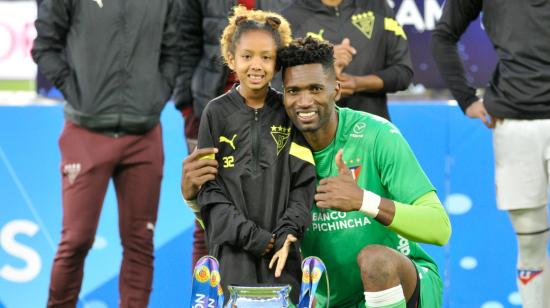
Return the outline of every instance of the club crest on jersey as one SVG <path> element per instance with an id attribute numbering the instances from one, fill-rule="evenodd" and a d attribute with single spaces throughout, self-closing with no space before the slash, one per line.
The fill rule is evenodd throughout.
<path id="1" fill-rule="evenodd" d="M 526 285 L 536 277 L 543 272 L 541 271 L 543 270 L 534 270 L 518 269 L 518 278 L 524 286 L 525 285 Z"/>
<path id="2" fill-rule="evenodd" d="M 275 125 L 271 127 L 271 134 L 276 144 L 277 150 L 277 156 L 280 152 L 285 146 L 289 138 L 291 131 L 291 127 L 275 126 Z"/>
<path id="3" fill-rule="evenodd" d="M 360 165 L 356 165 L 358 166 L 353 166 L 349 167 L 349 168 L 352 173 L 353 179 L 357 182 L 361 171 L 362 166 Z"/>
<path id="4" fill-rule="evenodd" d="M 351 19 L 354 26 L 360 30 L 368 39 L 371 39 L 375 20 L 375 16 L 373 12 L 371 11 L 367 11 L 369 12 L 364 12 L 359 14 L 353 15 Z"/>

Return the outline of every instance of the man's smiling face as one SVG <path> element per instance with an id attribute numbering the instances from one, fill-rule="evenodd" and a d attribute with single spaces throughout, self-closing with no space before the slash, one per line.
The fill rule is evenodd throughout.
<path id="1" fill-rule="evenodd" d="M 332 74 L 325 72 L 321 63 L 315 63 L 289 67 L 284 70 L 283 81 L 284 79 L 284 102 L 285 108 L 289 117 L 297 128 L 304 133 L 315 132 L 326 125 L 335 111 L 335 103 L 340 95 L 340 87 Z"/>

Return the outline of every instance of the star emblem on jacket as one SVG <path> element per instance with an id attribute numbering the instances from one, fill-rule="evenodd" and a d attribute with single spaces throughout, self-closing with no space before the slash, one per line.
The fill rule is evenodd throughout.
<path id="1" fill-rule="evenodd" d="M 375 15 L 372 11 L 368 11 L 360 14 L 353 15 L 352 18 L 352 22 L 354 26 L 358 29 L 369 39 L 373 36 L 372 35 L 375 19 Z"/>
<path id="2" fill-rule="evenodd" d="M 277 126 L 273 125 L 271 128 L 271 134 L 276 144 L 277 150 L 277 155 L 279 154 L 286 144 L 290 135 L 291 131 L 290 127 Z"/>
<path id="3" fill-rule="evenodd" d="M 91 0 L 97 3 L 100 9 L 101 8 L 103 7 L 103 3 L 102 0 Z"/>

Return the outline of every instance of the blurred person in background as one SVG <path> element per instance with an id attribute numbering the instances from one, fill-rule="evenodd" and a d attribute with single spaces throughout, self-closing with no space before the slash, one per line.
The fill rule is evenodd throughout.
<path id="1" fill-rule="evenodd" d="M 103 201 L 110 179 L 113 179 L 118 201 L 119 219 L 119 231 L 123 248 L 123 257 L 119 276 L 120 307 L 147 307 L 153 278 L 154 236 L 164 158 L 160 120 L 160 114 L 171 95 L 178 69 L 179 53 L 177 26 L 178 4 L 176 0 L 138 1 L 123 2 L 117 1 L 44 0 L 40 5 L 36 24 L 37 34 L 32 51 L 32 55 L 40 70 L 63 94 L 67 102 L 64 107 L 65 125 L 60 137 L 63 213 L 61 240 L 53 263 L 47 307 L 76 307 L 83 277 L 84 260 L 93 244 Z"/>
<path id="2" fill-rule="evenodd" d="M 291 24 L 294 37 L 302 37 L 311 36 L 315 38 L 328 41 L 334 44 L 335 66 L 337 76 L 342 88 L 342 97 L 338 102 L 339 106 L 367 112 L 389 119 L 386 94 L 407 89 L 413 78 L 413 73 L 406 34 L 395 19 L 393 11 L 385 0 L 362 1 L 358 0 L 295 0 L 291 5 L 284 9 L 281 13 Z"/>
<path id="3" fill-rule="evenodd" d="M 443 78 L 466 116 L 480 120 L 489 128 L 494 128 L 493 136 L 497 206 L 501 210 L 507 210 L 518 240 L 517 283 L 524 308 L 550 307 L 550 264 L 548 256 L 548 192 L 550 168 L 550 0 L 505 1 L 489 0 L 447 0 L 442 15 L 432 35 L 432 51 Z M 482 100 L 476 95 L 476 91 L 466 79 L 465 72 L 457 50 L 457 43 L 470 24 L 482 13 L 483 24 L 499 58 L 493 77 Z"/>
<path id="4" fill-rule="evenodd" d="M 197 143 L 199 124 L 202 112 L 209 101 L 228 91 L 237 80 L 235 76 L 224 63 L 220 51 L 220 38 L 224 29 L 227 25 L 229 16 L 233 7 L 239 4 L 249 9 L 260 9 L 266 11 L 278 12 L 289 4 L 291 0 L 181 0 L 181 12 L 178 17 L 179 29 L 179 39 L 183 46 L 180 62 L 180 71 L 178 75 L 174 96 L 176 107 L 181 111 L 185 121 L 184 130 L 190 155 L 196 147 Z M 204 231 L 197 221 L 193 236 L 193 243 L 192 264 L 196 263 L 200 257 L 208 254 L 204 237 Z M 192 186 L 191 181 L 182 184 Z M 184 199 L 189 200 L 184 192 Z M 182 188 L 182 193 L 186 190 Z"/>

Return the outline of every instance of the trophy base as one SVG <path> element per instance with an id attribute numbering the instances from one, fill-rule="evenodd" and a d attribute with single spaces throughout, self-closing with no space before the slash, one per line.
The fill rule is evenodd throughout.
<path id="1" fill-rule="evenodd" d="M 291 287 L 288 285 L 267 285 L 265 286 L 250 287 L 248 286 L 229 286 L 228 288 L 230 292 L 230 299 L 226 307 L 231 308 L 237 307 L 240 308 L 260 308 L 258 307 L 267 308 L 282 308 L 290 307 L 289 294 Z"/>

